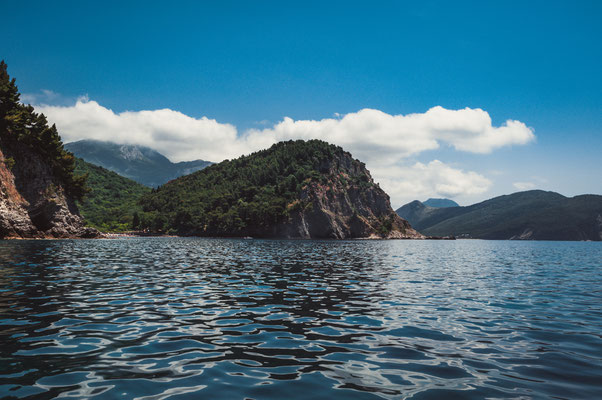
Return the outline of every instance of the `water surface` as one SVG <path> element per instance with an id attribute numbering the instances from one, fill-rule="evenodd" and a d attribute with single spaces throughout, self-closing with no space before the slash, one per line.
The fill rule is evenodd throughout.
<path id="1" fill-rule="evenodd" d="M 602 395 L 602 243 L 469 241 L 284 241 L 177 238 L 144 238 L 136 239 L 60 241 L 0 241 L 0 398 L 43 398 L 236 399 L 416 399 L 549 398 L 594 399 Z"/>

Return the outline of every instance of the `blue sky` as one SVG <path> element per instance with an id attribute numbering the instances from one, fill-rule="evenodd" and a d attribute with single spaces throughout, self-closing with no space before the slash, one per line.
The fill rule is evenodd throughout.
<path id="1" fill-rule="evenodd" d="M 438 105 L 448 110 L 483 109 L 491 118 L 493 127 L 500 127 L 508 120 L 517 120 L 533 130 L 536 139 L 522 143 L 510 141 L 486 153 L 458 150 L 456 141 L 439 141 L 437 148 L 417 151 L 391 162 L 410 175 L 408 168 L 438 160 L 453 169 L 478 174 L 490 183 L 475 189 L 441 190 L 433 176 L 431 185 L 407 196 L 448 195 L 465 204 L 532 186 L 565 194 L 602 193 L 602 72 L 602 1 L 536 2 L 307 2 L 126 2 L 34 2 L 3 3 L 4 22 L 0 25 L 0 57 L 5 59 L 26 100 L 35 104 L 70 107 L 81 95 L 118 115 L 125 111 L 172 109 L 195 119 L 207 118 L 234 128 L 238 137 L 253 129 L 270 129 L 287 117 L 295 121 L 336 118 L 368 108 L 394 116 L 425 112 Z M 55 116 L 53 108 L 47 108 L 49 118 L 65 131 L 65 139 L 77 139 L 74 124 L 65 113 Z M 401 181 L 390 180 L 388 190 L 397 202 L 405 201 Z M 171 158 L 187 157 L 173 149 Z M 174 134 L 173 141 L 186 140 L 186 136 Z M 170 136 L 169 128 L 161 127 L 161 135 Z M 87 127 L 79 126 L 83 139 Z M 155 143 L 132 137 L 148 145 Z M 200 151 L 201 157 L 214 154 Z"/>

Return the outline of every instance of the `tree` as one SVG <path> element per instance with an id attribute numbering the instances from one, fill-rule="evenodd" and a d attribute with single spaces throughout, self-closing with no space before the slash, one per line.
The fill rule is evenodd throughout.
<path id="1" fill-rule="evenodd" d="M 136 228 L 137 230 L 140 225 L 140 218 L 138 212 L 136 212 L 133 214 L 132 229 L 134 229 L 135 230 Z"/>
<path id="2" fill-rule="evenodd" d="M 29 151 L 37 153 L 50 167 L 57 183 L 64 188 L 65 192 L 76 199 L 81 199 L 89 190 L 86 185 L 87 176 L 78 176 L 74 175 L 75 161 L 73 154 L 65 150 L 61 139 L 55 125 L 49 126 L 46 117 L 42 114 L 36 113 L 31 105 L 25 105 L 19 102 L 20 97 L 15 78 L 11 79 L 7 70 L 7 65 L 4 61 L 0 61 L 0 140 L 4 145 L 14 149 L 26 147 Z"/>

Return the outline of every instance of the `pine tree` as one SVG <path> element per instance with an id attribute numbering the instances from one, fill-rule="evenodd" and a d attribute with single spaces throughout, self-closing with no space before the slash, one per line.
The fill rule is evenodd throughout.
<path id="1" fill-rule="evenodd" d="M 89 191 L 86 185 L 87 175 L 78 176 L 74 175 L 75 161 L 73 154 L 65 150 L 61 139 L 55 125 L 49 126 L 46 117 L 42 114 L 36 113 L 31 105 L 20 104 L 20 96 L 15 79 L 11 79 L 7 71 L 7 65 L 4 61 L 0 61 L 0 141 L 4 144 L 14 148 L 27 147 L 30 151 L 37 152 L 50 166 L 55 177 L 68 194 L 79 200 Z"/>
<path id="2" fill-rule="evenodd" d="M 140 220 L 139 215 L 136 211 L 133 215 L 132 228 L 133 230 L 138 229 L 138 228 L 140 224 Z"/>
<path id="3" fill-rule="evenodd" d="M 7 71 L 7 65 L 4 61 L 0 61 L 0 134 L 4 134 L 10 121 L 15 119 L 15 111 L 18 107 L 20 97 L 14 77 L 11 81 Z"/>

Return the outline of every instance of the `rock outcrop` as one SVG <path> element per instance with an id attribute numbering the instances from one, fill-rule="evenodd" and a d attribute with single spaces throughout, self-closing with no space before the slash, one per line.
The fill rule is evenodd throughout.
<path id="1" fill-rule="evenodd" d="M 35 112 L 33 107 L 21 103 L 15 80 L 10 78 L 7 71 L 7 65 L 2 61 L 0 65 L 0 238 L 49 238 L 96 237 L 100 235 L 95 229 L 86 228 L 83 220 L 79 215 L 74 201 L 85 193 L 85 177 L 73 175 L 74 159 L 72 154 L 65 151 L 55 126 L 49 126 L 45 117 Z"/>
<path id="2" fill-rule="evenodd" d="M 79 214 L 73 200 L 66 195 L 64 189 L 53 175 L 51 171 L 38 154 L 24 149 L 20 151 L 7 151 L 0 141 L 0 238 L 88 238 L 99 237 L 100 233 L 95 229 L 86 227 L 82 218 Z"/>
<path id="3" fill-rule="evenodd" d="M 297 201 L 304 205 L 302 209 L 291 213 L 288 220 L 274 227 L 274 236 L 293 238 L 334 238 L 339 239 L 358 238 L 421 239 L 425 237 L 414 230 L 407 221 L 398 216 L 391 207 L 389 196 L 375 183 L 363 163 L 353 159 L 349 153 L 343 153 L 324 161 L 320 168 L 322 175 L 322 181 L 311 181 L 303 188 Z"/>

